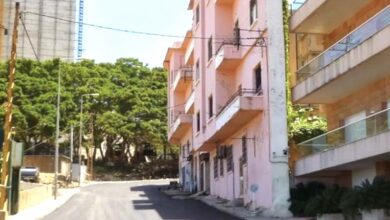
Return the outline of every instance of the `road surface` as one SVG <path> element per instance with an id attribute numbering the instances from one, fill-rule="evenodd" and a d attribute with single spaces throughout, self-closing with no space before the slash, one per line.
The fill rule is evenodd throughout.
<path id="1" fill-rule="evenodd" d="M 44 220 L 143 220 L 237 220 L 237 219 L 208 206 L 199 201 L 189 199 L 185 200 L 180 200 L 172 199 L 159 191 L 159 188 L 167 184 L 167 181 L 136 181 L 132 182 L 104 183 L 82 187 L 80 193 L 76 194 L 66 203 L 61 207 L 43 219 Z"/>

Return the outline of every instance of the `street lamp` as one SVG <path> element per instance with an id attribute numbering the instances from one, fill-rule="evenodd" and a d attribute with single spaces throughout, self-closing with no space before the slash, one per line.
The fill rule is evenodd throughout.
<path id="1" fill-rule="evenodd" d="M 81 154 L 82 142 L 82 138 L 83 122 L 82 124 L 83 118 L 83 97 L 92 96 L 99 96 L 99 94 L 97 93 L 91 93 L 89 94 L 85 94 L 81 95 L 80 104 L 80 116 L 79 139 L 79 147 L 78 151 L 79 163 L 79 185 L 81 185 L 81 165 L 82 167 L 81 158 Z"/>

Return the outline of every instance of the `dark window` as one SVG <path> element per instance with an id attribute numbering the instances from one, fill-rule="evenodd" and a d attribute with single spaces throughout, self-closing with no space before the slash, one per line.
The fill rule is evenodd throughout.
<path id="1" fill-rule="evenodd" d="M 223 176 L 224 174 L 224 168 L 223 159 L 222 158 L 218 161 L 220 161 L 220 176 Z"/>
<path id="2" fill-rule="evenodd" d="M 196 75 L 196 80 L 199 80 L 200 76 L 200 71 L 199 60 L 197 60 L 195 69 Z"/>
<path id="3" fill-rule="evenodd" d="M 187 147 L 187 154 L 189 154 L 190 150 L 190 142 L 191 141 L 187 140 L 186 149 Z"/>
<path id="4" fill-rule="evenodd" d="M 226 150 L 227 150 L 227 170 L 228 172 L 233 170 L 233 150 L 232 146 L 228 146 Z"/>
<path id="5" fill-rule="evenodd" d="M 185 146 L 183 144 L 182 149 L 182 157 L 185 158 Z"/>
<path id="6" fill-rule="evenodd" d="M 213 163 L 214 167 L 214 178 L 217 178 L 218 176 L 218 160 L 216 155 L 213 159 L 214 165 Z"/>
<path id="7" fill-rule="evenodd" d="M 261 67 L 260 65 L 256 67 L 255 72 L 255 88 L 257 93 L 262 91 L 262 84 Z"/>
<path id="8" fill-rule="evenodd" d="M 235 23 L 234 32 L 234 45 L 238 46 L 237 47 L 237 49 L 240 45 L 240 31 L 239 26 L 239 22 L 238 19 Z"/>
<path id="9" fill-rule="evenodd" d="M 213 54 L 213 47 L 212 42 L 213 44 L 212 35 L 208 40 L 208 60 L 210 60 L 212 58 Z"/>
<path id="10" fill-rule="evenodd" d="M 248 137 L 244 136 L 242 138 L 242 162 L 245 164 L 247 161 L 247 138 Z"/>
<path id="11" fill-rule="evenodd" d="M 196 121 L 197 119 L 196 123 L 197 127 L 196 125 L 196 131 L 199 132 L 200 130 L 200 112 L 198 111 L 196 115 Z"/>
<path id="12" fill-rule="evenodd" d="M 257 14 L 257 0 L 250 0 L 250 25 L 252 25 L 255 20 L 256 20 L 258 15 Z"/>
<path id="13" fill-rule="evenodd" d="M 198 4 L 195 10 L 195 23 L 198 24 L 200 19 L 200 13 L 199 4 Z"/>
<path id="14" fill-rule="evenodd" d="M 208 101 L 208 105 L 209 109 L 208 107 L 209 114 L 209 118 L 213 117 L 213 97 L 214 96 L 210 95 Z"/>

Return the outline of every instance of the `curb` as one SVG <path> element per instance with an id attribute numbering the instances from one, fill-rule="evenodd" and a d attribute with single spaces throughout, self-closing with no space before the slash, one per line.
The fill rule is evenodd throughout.
<path id="1" fill-rule="evenodd" d="M 22 211 L 15 215 L 10 216 L 9 215 L 7 219 L 12 220 L 22 220 L 31 219 L 38 220 L 42 218 L 43 218 L 56 210 L 64 204 L 71 198 L 76 194 L 80 192 L 80 188 L 77 188 L 73 189 L 67 189 L 67 191 L 61 195 L 55 201 L 53 198 L 45 200 L 44 202 L 32 207 Z"/>

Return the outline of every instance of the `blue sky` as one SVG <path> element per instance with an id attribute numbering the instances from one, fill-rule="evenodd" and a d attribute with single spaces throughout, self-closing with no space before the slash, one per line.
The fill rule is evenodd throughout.
<path id="1" fill-rule="evenodd" d="M 124 29 L 148 32 L 177 35 L 184 36 L 187 30 L 191 28 L 192 18 L 192 13 L 187 10 L 188 0 L 89 0 L 85 0 L 84 18 L 84 22 Z M 83 58 L 95 59 L 98 62 L 114 62 L 117 58 L 124 57 L 132 57 L 136 58 L 152 67 L 161 66 L 167 49 L 175 41 L 181 40 L 174 38 L 155 37 L 110 31 L 84 26 L 83 54 Z"/>

